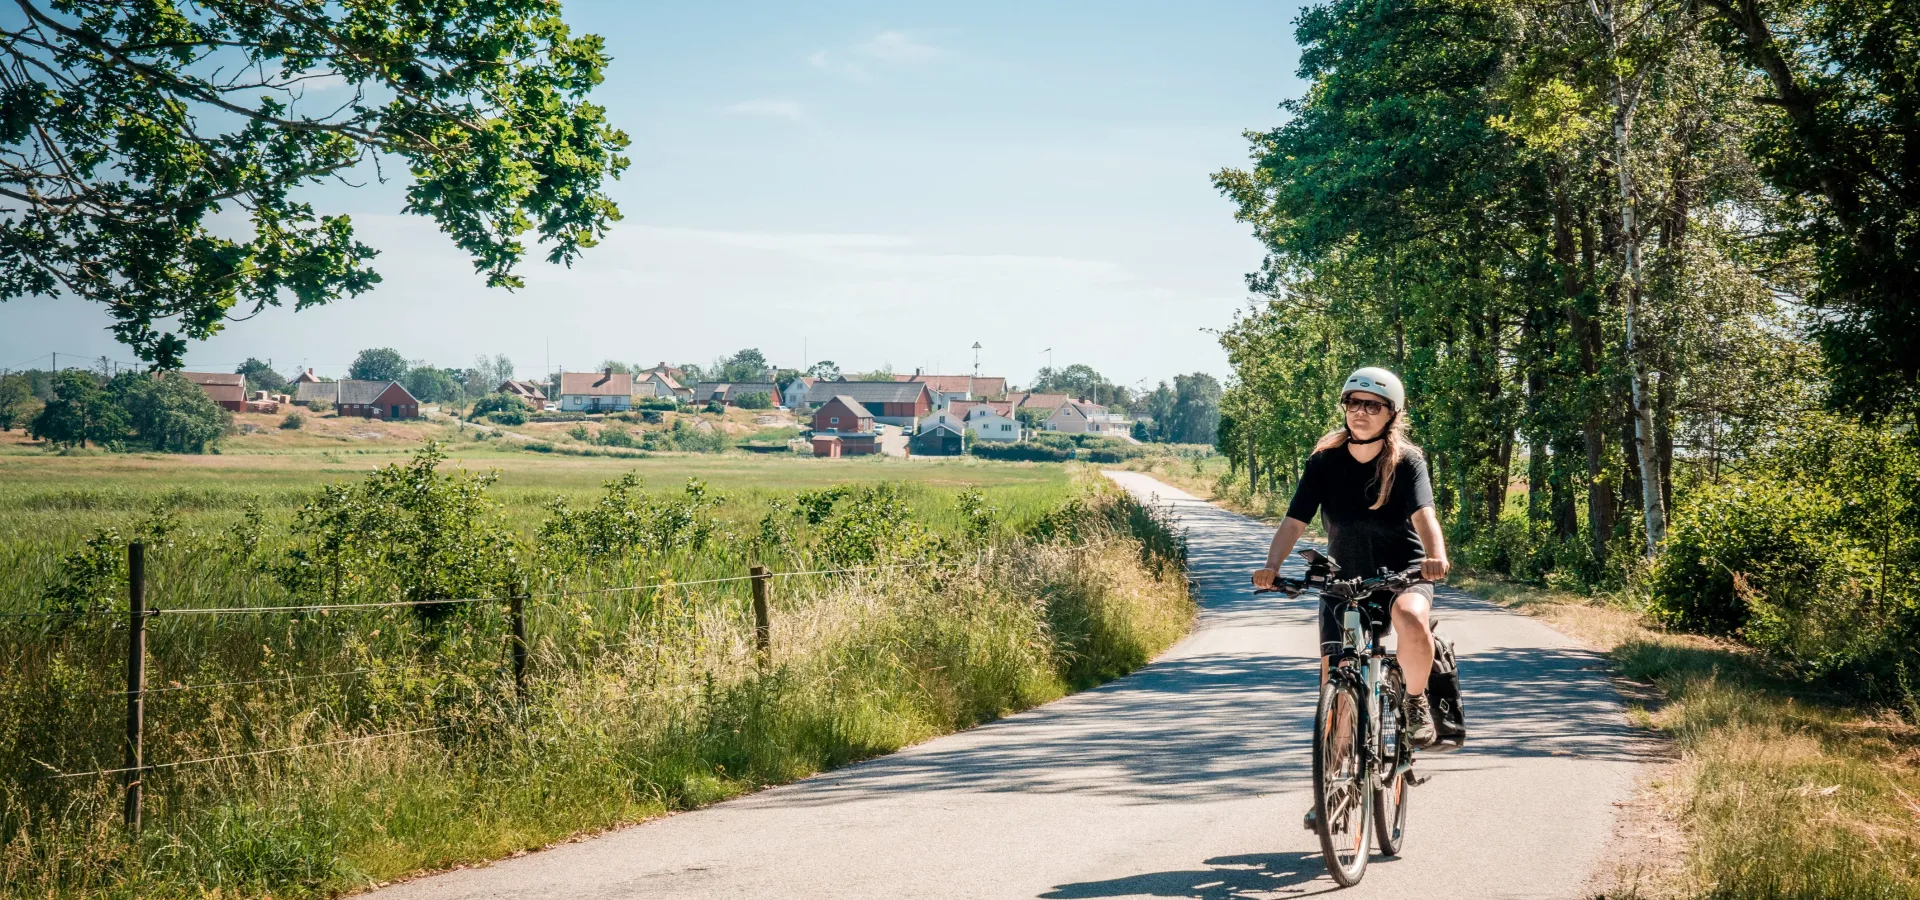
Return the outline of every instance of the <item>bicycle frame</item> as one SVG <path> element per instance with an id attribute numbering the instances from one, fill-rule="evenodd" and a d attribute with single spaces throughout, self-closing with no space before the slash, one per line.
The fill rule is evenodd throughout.
<path id="1" fill-rule="evenodd" d="M 1296 581 L 1276 582 L 1276 591 L 1285 590 L 1280 585 L 1300 591 L 1313 591 L 1337 601 L 1342 641 L 1341 650 L 1328 660 L 1328 679 L 1340 678 L 1353 681 L 1367 701 L 1362 705 L 1360 726 L 1366 738 L 1362 764 L 1375 789 L 1412 769 L 1412 754 L 1404 744 L 1397 740 L 1392 770 L 1383 774 L 1380 770 L 1387 761 L 1378 759 L 1385 679 L 1389 666 L 1397 666 L 1397 660 L 1387 654 L 1383 644 L 1376 639 L 1366 614 L 1365 600 L 1380 591 L 1396 592 L 1422 580 L 1417 568 L 1398 573 L 1383 573 L 1371 578 L 1334 579 L 1340 568 L 1334 561 L 1310 548 L 1300 552 L 1310 562 L 1307 576 Z"/>
<path id="2" fill-rule="evenodd" d="M 1342 649 L 1329 660 L 1328 678 L 1352 681 L 1367 700 L 1362 706 L 1360 726 L 1365 737 L 1363 758 L 1366 774 L 1376 790 L 1412 768 L 1412 755 L 1399 740 L 1395 744 L 1396 760 L 1380 760 L 1382 710 L 1386 697 L 1385 680 L 1389 667 L 1397 667 L 1397 661 L 1376 638 L 1365 614 L 1363 597 L 1342 597 L 1338 610 L 1341 623 Z M 1393 769 L 1383 775 L 1381 768 L 1391 762 Z"/>

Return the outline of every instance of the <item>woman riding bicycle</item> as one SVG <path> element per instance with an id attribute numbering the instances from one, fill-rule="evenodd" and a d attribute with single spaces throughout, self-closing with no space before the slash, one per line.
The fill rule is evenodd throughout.
<path id="1" fill-rule="evenodd" d="M 1383 568 L 1398 573 L 1419 562 L 1423 579 L 1442 580 L 1451 568 L 1433 506 L 1432 490 L 1424 455 L 1406 438 L 1405 390 L 1397 377 L 1384 369 L 1369 367 L 1354 371 L 1341 390 L 1346 426 L 1331 431 L 1319 441 L 1307 463 L 1284 520 L 1273 539 L 1264 567 L 1252 574 L 1255 586 L 1272 590 L 1278 571 L 1318 510 L 1324 514 L 1329 553 L 1347 575 L 1370 576 Z M 1429 622 L 1433 586 L 1422 583 L 1398 593 L 1391 606 L 1391 627 L 1400 633 L 1397 654 L 1406 689 L 1402 715 L 1414 746 L 1427 747 L 1436 740 L 1436 729 L 1425 695 L 1433 660 L 1433 645 Z M 1341 648 L 1340 625 L 1329 606 L 1321 605 L 1322 682 L 1327 676 L 1328 656 Z"/>

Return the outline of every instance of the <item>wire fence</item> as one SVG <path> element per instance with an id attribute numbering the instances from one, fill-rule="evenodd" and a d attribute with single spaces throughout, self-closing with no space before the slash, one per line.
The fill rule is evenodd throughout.
<path id="1" fill-rule="evenodd" d="M 262 614 L 349 611 L 508 602 L 506 598 L 470 598 L 460 598 L 267 606 L 211 607 L 149 607 L 144 612 L 148 616 Z M 564 589 L 525 595 L 529 601 L 564 597 L 633 592 L 665 588 L 678 588 L 735 582 L 748 582 L 763 576 L 743 575 L 683 581 L 669 579 L 664 581 L 606 588 Z M 772 572 L 764 577 L 782 578 L 927 568 L 942 565 L 938 560 L 911 563 Z M 74 611 L 31 611 L 0 613 L 0 619 L 69 618 L 121 618 L 127 612 L 102 605 Z"/>
<path id="2" fill-rule="evenodd" d="M 531 594 L 523 585 L 506 598 L 461 598 L 263 606 L 151 608 L 145 605 L 144 547 L 138 543 L 129 545 L 129 607 L 123 611 L 99 606 L 84 609 L 0 613 L 0 619 L 114 618 L 129 624 L 128 688 L 108 694 L 128 699 L 127 765 L 64 773 L 47 763 L 49 780 L 118 775 L 127 776 L 127 825 L 137 831 L 142 790 L 139 773 L 316 749 L 436 732 L 452 727 L 446 725 L 402 730 L 299 745 L 156 763 L 145 763 L 143 741 L 144 700 L 151 695 L 364 676 L 427 667 L 421 663 L 260 678 L 148 687 L 146 683 L 145 622 L 158 617 L 320 613 L 498 603 L 506 607 L 509 615 L 511 658 L 516 696 L 525 698 L 527 670 L 526 602 L 530 600 L 741 582 L 752 583 L 755 645 L 763 660 L 770 651 L 769 585 L 773 579 L 936 568 L 945 564 L 935 560 L 777 572 L 755 565 L 747 575 L 681 581 L 671 580 L 609 588 L 563 589 Z"/>
<path id="3" fill-rule="evenodd" d="M 194 684 L 172 684 L 160 687 L 147 687 L 142 690 L 147 694 L 168 693 L 276 683 L 296 682 L 331 678 L 356 677 L 388 672 L 427 668 L 425 664 L 411 664 L 298 675 L 289 674 L 267 678 Z M 125 696 L 132 692 L 123 690 L 112 692 L 112 696 Z"/>
<path id="4" fill-rule="evenodd" d="M 169 762 L 67 773 L 63 772 L 46 776 L 52 780 L 106 775 L 125 774 L 256 757 L 292 753 L 312 749 L 447 730 L 451 725 L 443 725 L 423 728 L 354 737 L 322 742 Z"/>

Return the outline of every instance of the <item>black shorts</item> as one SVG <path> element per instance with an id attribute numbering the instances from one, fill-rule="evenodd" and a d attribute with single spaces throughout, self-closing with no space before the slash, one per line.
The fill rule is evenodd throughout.
<path id="1" fill-rule="evenodd" d="M 1342 648 L 1341 623 L 1336 613 L 1336 605 L 1322 598 L 1319 617 L 1322 656 L 1331 656 L 1339 653 Z M 1375 622 L 1375 641 L 1383 640 L 1391 631 L 1391 602 L 1398 599 L 1382 591 L 1364 601 L 1367 606 L 1378 611 L 1381 617 Z M 1400 594 L 1417 593 L 1426 598 L 1430 610 L 1433 597 L 1433 586 L 1429 583 L 1419 583 L 1409 587 Z"/>

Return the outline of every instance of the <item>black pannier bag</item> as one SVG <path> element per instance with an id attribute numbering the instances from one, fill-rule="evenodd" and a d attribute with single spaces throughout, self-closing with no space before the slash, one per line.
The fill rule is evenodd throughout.
<path id="1" fill-rule="evenodd" d="M 1435 632 L 1433 636 L 1434 644 L 1434 660 L 1426 695 L 1436 727 L 1437 739 L 1431 750 L 1453 750 L 1462 746 L 1466 738 L 1466 728 L 1462 709 L 1458 670 L 1453 645 Z"/>

